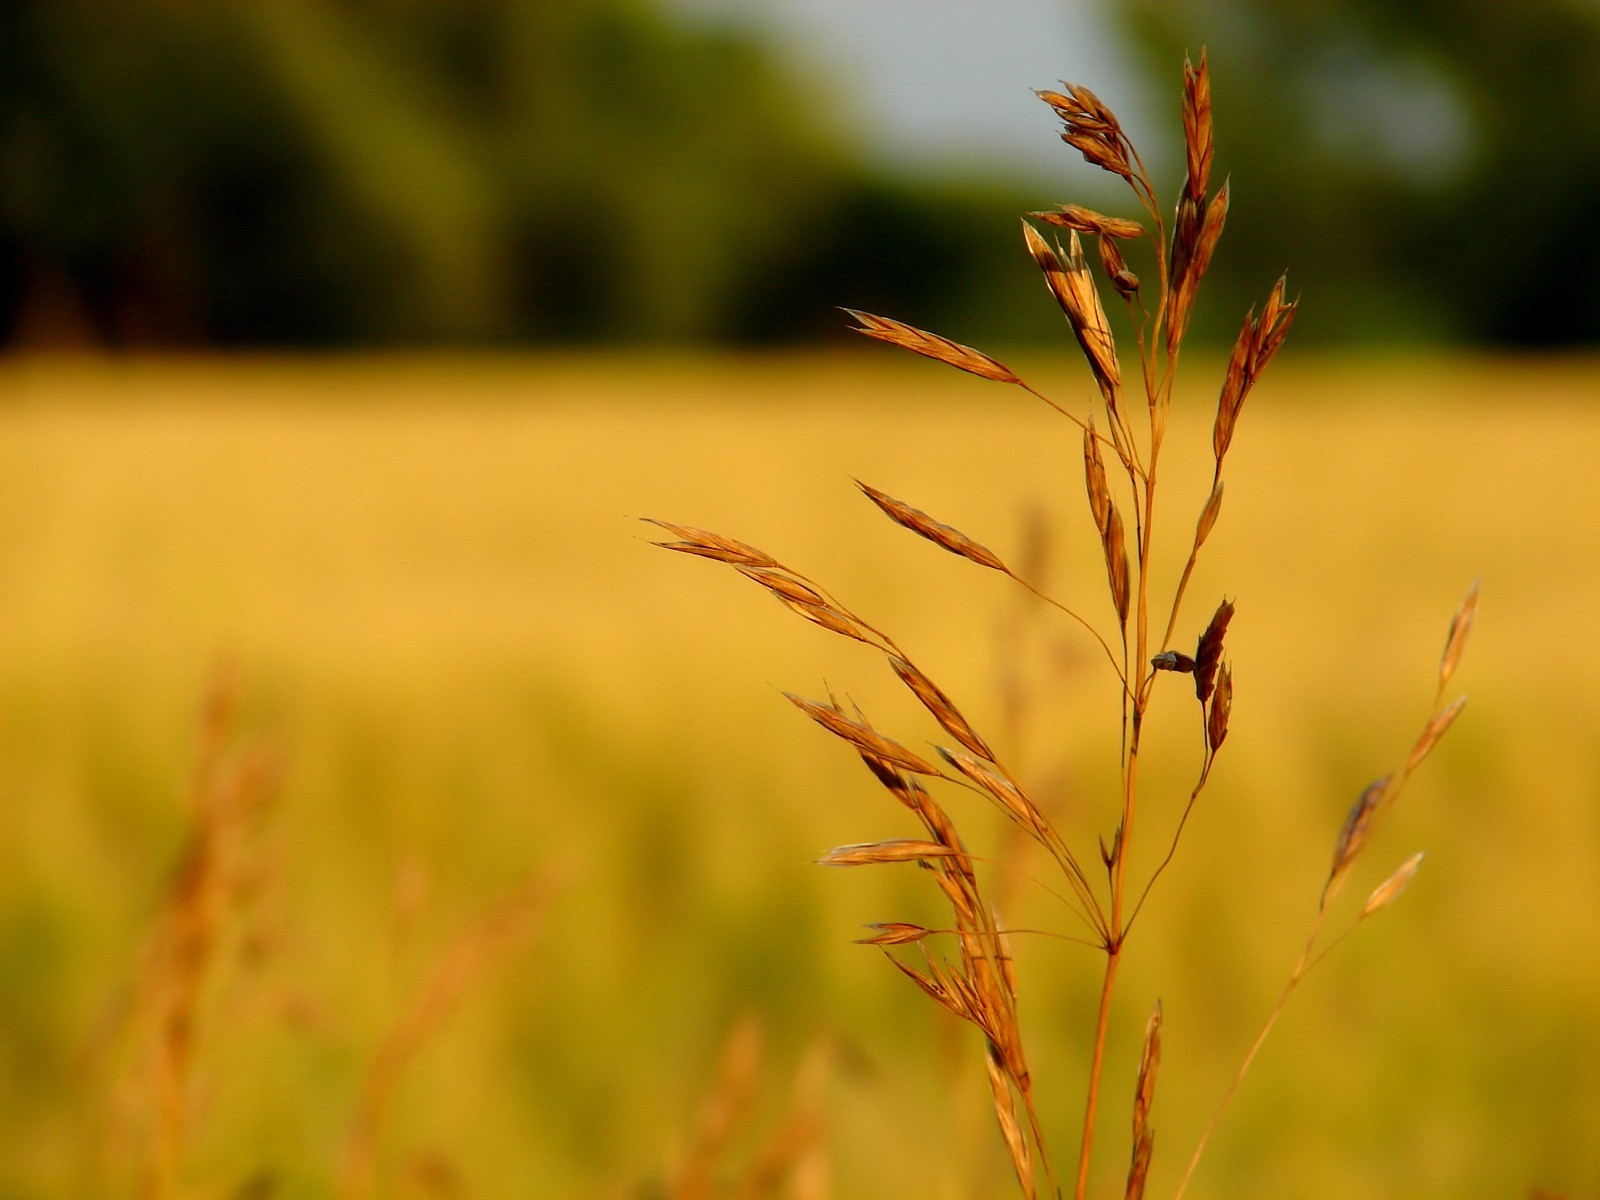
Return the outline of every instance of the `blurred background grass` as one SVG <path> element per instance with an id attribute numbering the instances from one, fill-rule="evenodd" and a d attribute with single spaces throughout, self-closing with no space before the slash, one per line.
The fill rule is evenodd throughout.
<path id="1" fill-rule="evenodd" d="M 826 873 L 803 863 L 830 844 L 909 832 L 850 756 L 793 714 L 775 690 L 841 688 L 912 742 L 934 735 L 879 666 L 715 570 L 647 549 L 630 515 L 661 512 L 746 536 L 821 578 L 899 635 L 987 728 L 997 725 L 1000 652 L 1016 645 L 1028 686 L 1053 689 L 1019 747 L 1081 840 L 1106 824 L 1108 683 L 1087 647 L 994 584 L 877 520 L 848 482 L 862 474 L 1017 554 L 1030 508 L 1065 518 L 1050 573 L 1062 593 L 1096 603 L 1100 569 L 1076 513 L 1072 431 L 1046 410 L 967 378 L 872 358 L 680 359 L 14 366 L 5 372 L 0 697 L 5 1186 L 16 1196 L 80 1195 L 105 1106 L 139 1074 L 132 1033 L 96 1039 L 135 968 L 182 841 L 197 701 L 221 653 L 242 676 L 247 726 L 268 733 L 283 761 L 282 800 L 265 834 L 271 879 L 257 905 L 271 952 L 207 996 L 190 1186 L 214 1195 L 266 1168 L 290 1195 L 327 1195 L 369 1058 L 454 933 L 536 866 L 562 859 L 572 873 L 530 946 L 504 956 L 406 1076 L 382 1144 L 391 1188 L 422 1153 L 448 1157 L 470 1195 L 597 1194 L 656 1176 L 682 1141 L 725 1030 L 746 1010 L 769 1023 L 774 1091 L 818 1030 L 845 1046 L 830 1105 L 839 1196 L 1006 1194 L 990 1130 L 947 1073 L 976 1053 L 872 953 L 847 944 L 863 921 L 933 915 L 914 872 Z M 1482 616 L 1462 681 L 1475 700 L 1373 847 L 1366 885 L 1418 847 L 1430 854 L 1416 887 L 1328 963 L 1293 1007 L 1217 1143 L 1207 1193 L 1515 1195 L 1535 1180 L 1581 1190 L 1596 1179 L 1600 874 L 1595 673 L 1592 465 L 1600 446 L 1592 368 L 1490 360 L 1289 360 L 1252 403 L 1215 556 L 1197 578 L 1191 623 L 1222 592 L 1237 598 L 1235 728 L 1185 853 L 1152 904 L 1125 988 L 1116 1048 L 1125 1067 L 1153 997 L 1169 1012 L 1157 1186 L 1172 1174 L 1294 955 L 1344 807 L 1403 751 L 1425 714 L 1444 622 L 1474 571 L 1486 579 Z M 1037 1069 L 1052 1125 L 1069 1144 L 1094 985 L 1086 951 L 1047 942 L 1021 948 Z M 1151 832 L 1173 820 L 1190 748 L 1188 728 L 1160 731 L 1178 765 L 1152 778 Z M 1066 914 L 1023 886 L 1014 921 L 1062 928 Z M 1208 445 L 1205 390 L 1183 396 L 1182 442 Z M 1076 364 L 1046 356 L 1034 372 L 1063 391 Z M 114 1159 L 86 1177 L 105 1195 L 134 1163 Z M 1197 505 L 1207 480 L 1182 475 L 1174 493 Z M 1113 1071 L 1113 1112 L 1132 1072 Z M 991 812 L 959 812 L 993 834 Z"/>
<path id="2" fill-rule="evenodd" d="M 836 346 L 839 303 L 879 310 L 997 350 L 1075 406 L 1090 390 L 1016 237 L 1018 212 L 1069 199 L 1120 205 L 1039 126 L 1040 155 L 998 137 L 1027 91 L 1068 73 L 1114 99 L 1172 179 L 1176 68 L 1184 44 L 1213 52 L 1220 168 L 1235 172 L 1234 213 L 1202 307 L 1176 435 L 1204 458 L 1223 340 L 1286 263 L 1307 297 L 1291 350 L 1249 402 L 1214 553 L 1196 580 L 1191 617 L 1235 597 L 1236 720 L 1216 780 L 1126 966 L 1108 1086 L 1117 1129 L 1146 1012 L 1159 994 L 1169 1021 L 1152 1194 L 1172 1187 L 1205 1117 L 1293 961 L 1344 810 L 1423 722 L 1445 622 L 1473 575 L 1484 577 L 1483 613 L 1461 679 L 1474 701 L 1377 840 L 1351 898 L 1416 848 L 1430 851 L 1416 886 L 1323 967 L 1291 1008 L 1215 1142 L 1196 1195 L 1600 1195 L 1600 762 L 1593 753 L 1597 534 L 1600 140 L 1593 14 L 1570 4 L 1075 4 L 1017 0 L 985 17 L 949 4 L 803 2 L 147 3 L 31 0 L 0 9 L 0 739 L 0 1198 L 147 1195 L 153 1032 L 136 1017 L 156 931 L 192 834 L 190 788 L 202 701 L 220 671 L 237 679 L 242 733 L 271 747 L 279 783 L 198 1010 L 191 1127 L 176 1195 L 333 1197 L 372 1065 L 439 962 L 512 888 L 552 866 L 566 881 L 410 1061 L 378 1130 L 374 1195 L 656 1196 L 684 1149 L 728 1031 L 752 1013 L 769 1033 L 749 1151 L 819 1037 L 831 1048 L 827 1135 L 834 1196 L 1003 1197 L 1009 1188 L 968 1043 L 870 952 L 848 945 L 864 921 L 934 916 L 915 872 L 822 872 L 804 863 L 832 844 L 908 832 L 862 771 L 776 694 L 838 688 L 912 743 L 935 735 L 880 666 L 710 567 L 649 550 L 635 516 L 664 516 L 744 536 L 827 583 L 896 633 L 987 731 L 1020 687 L 1030 716 L 1009 740 L 1084 845 L 1105 825 L 1111 704 L 1102 670 L 1071 630 L 879 520 L 848 482 L 861 475 L 1013 555 L 1047 531 L 1056 589 L 1095 604 L 1103 571 L 1085 529 L 1073 438 L 1044 408 L 928 365 Z M 1087 952 L 1046 941 L 1020 947 L 1035 1070 L 1059 1154 L 1073 1147 L 1095 983 Z M 1192 731 L 1157 729 L 1175 765 L 1152 776 L 1151 828 L 1174 817 Z M 1064 927 L 1048 895 L 1019 886 L 1013 923 Z M 1098 1167 L 1115 1190 L 1122 1149 L 1112 1137 Z M 1208 480 L 1177 474 L 1172 486 L 1196 507 Z M 991 813 L 957 811 L 992 842 Z"/>

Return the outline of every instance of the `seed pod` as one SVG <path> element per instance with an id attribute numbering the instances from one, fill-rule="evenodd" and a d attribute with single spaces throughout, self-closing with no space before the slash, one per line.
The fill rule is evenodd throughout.
<path id="1" fill-rule="evenodd" d="M 1196 668 L 1195 660 L 1186 655 L 1176 651 L 1169 650 L 1156 655 L 1150 660 L 1153 670 L 1181 673 L 1193 673 Z"/>

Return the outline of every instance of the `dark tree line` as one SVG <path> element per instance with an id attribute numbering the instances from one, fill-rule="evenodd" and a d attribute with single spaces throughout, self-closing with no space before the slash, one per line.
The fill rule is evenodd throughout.
<path id="1" fill-rule="evenodd" d="M 1083 192 L 1057 184 L 904 181 L 881 173 L 841 139 L 824 96 L 744 36 L 676 25 L 645 0 L 11 0 L 0 7 L 0 336 L 14 342 L 250 346 L 806 340 L 837 331 L 836 304 L 888 310 L 963 338 L 1058 337 L 1021 250 L 1016 215 Z M 1231 312 L 1291 264 L 1307 295 L 1305 333 L 1327 337 L 1443 336 L 1509 343 L 1594 341 L 1600 330 L 1600 18 L 1562 0 L 1385 3 L 1381 0 L 1137 0 L 1121 9 L 1146 56 L 1155 95 L 1169 95 L 1184 48 L 1212 47 L 1220 166 L 1237 165 L 1250 186 L 1235 196 L 1230 245 L 1209 312 Z"/>

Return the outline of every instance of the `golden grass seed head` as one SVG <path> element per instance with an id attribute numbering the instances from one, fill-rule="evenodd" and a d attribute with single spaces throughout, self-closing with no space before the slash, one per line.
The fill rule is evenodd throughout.
<path id="1" fill-rule="evenodd" d="M 1363 919 L 1394 902 L 1405 890 L 1415 876 L 1424 857 L 1424 852 L 1418 852 L 1409 858 L 1392 874 L 1371 893 L 1362 910 L 1359 918 Z"/>
<path id="2" fill-rule="evenodd" d="M 899 655 L 891 654 L 889 660 L 892 669 L 936 720 L 947 732 L 969 750 L 983 758 L 993 761 L 994 755 L 985 742 L 970 725 L 945 693 L 929 678 L 911 663 Z"/>
<path id="3" fill-rule="evenodd" d="M 1120 624 L 1125 627 L 1128 619 L 1130 604 L 1130 587 L 1129 566 L 1125 545 L 1122 519 L 1114 504 L 1110 506 L 1108 523 L 1103 540 L 1103 547 L 1108 573 L 1108 581 Z"/>
<path id="4" fill-rule="evenodd" d="M 909 862 L 923 863 L 929 860 L 950 857 L 959 853 L 949 847 L 921 839 L 891 839 L 877 842 L 850 844 L 833 849 L 816 860 L 819 865 L 847 867 L 904 863 Z"/>
<path id="5" fill-rule="evenodd" d="M 1028 214 L 1034 218 L 1054 226 L 1109 239 L 1129 240 L 1141 236 L 1145 230 L 1138 221 L 1108 216 L 1079 205 L 1065 204 L 1054 210 L 1037 211 Z"/>
<path id="6" fill-rule="evenodd" d="M 1020 1187 L 1026 1200 L 1036 1200 L 1037 1188 L 1029 1144 L 1018 1117 L 1010 1081 L 992 1047 L 986 1055 L 986 1062 L 996 1116 Z"/>
<path id="7" fill-rule="evenodd" d="M 1153 1154 L 1153 1146 L 1154 1134 L 1153 1130 L 1147 1129 L 1142 1137 L 1135 1141 L 1125 1193 L 1125 1200 L 1143 1200 L 1150 1164 Z"/>
<path id="8" fill-rule="evenodd" d="M 855 331 L 867 336 L 911 351 L 992 381 L 1011 384 L 1020 383 L 1019 378 L 1000 362 L 972 348 L 895 320 L 850 309 L 843 310 L 859 323 Z"/>
<path id="9" fill-rule="evenodd" d="M 1467 697 L 1461 696 L 1435 715 L 1429 722 L 1413 747 L 1408 759 L 1406 769 L 1408 774 L 1416 769 L 1453 723 L 1465 705 Z"/>
<path id="10" fill-rule="evenodd" d="M 1442 692 L 1455 672 L 1465 648 L 1474 621 L 1478 598 L 1480 581 L 1475 580 L 1451 620 L 1444 651 L 1441 657 L 1438 688 Z"/>
<path id="11" fill-rule="evenodd" d="M 1207 53 L 1202 49 L 1198 68 L 1192 66 L 1186 56 L 1184 67 L 1183 124 L 1185 138 L 1187 177 L 1185 183 L 1185 192 L 1199 200 L 1206 194 L 1213 159 L 1212 106 Z"/>
<path id="12" fill-rule="evenodd" d="M 1097 245 L 1103 267 L 1115 290 L 1126 300 L 1132 300 L 1137 294 L 1139 287 L 1139 278 L 1128 267 L 1115 241 L 1109 235 L 1103 234 L 1097 238 Z"/>
<path id="13" fill-rule="evenodd" d="M 1086 492 L 1097 529 L 1103 540 L 1108 532 L 1112 505 L 1104 463 L 1099 450 L 1099 442 L 1092 416 L 1085 426 L 1083 451 L 1085 466 Z"/>
<path id="14" fill-rule="evenodd" d="M 642 518 L 645 522 L 666 530 L 682 540 L 675 543 L 659 542 L 654 544 L 662 547 L 747 567 L 782 569 L 780 564 L 770 556 L 744 543 L 704 530 L 650 518 Z"/>
<path id="15" fill-rule="evenodd" d="M 1198 639 L 1195 657 L 1195 681 L 1197 698 L 1204 704 L 1211 696 L 1218 666 L 1220 662 L 1227 630 L 1234 614 L 1234 604 L 1224 598 Z"/>
<path id="16" fill-rule="evenodd" d="M 1142 1137 L 1148 1126 L 1148 1116 L 1153 1100 L 1157 1072 L 1160 1064 L 1161 1048 L 1162 1007 L 1159 999 L 1148 1021 L 1135 1088 L 1133 1111 L 1133 1136 L 1136 1142 Z"/>
<path id="17" fill-rule="evenodd" d="M 1207 742 L 1213 754 L 1219 749 L 1227 735 L 1233 695 L 1231 668 L 1225 661 L 1219 670 L 1215 689 L 1207 713 Z"/>
<path id="18" fill-rule="evenodd" d="M 856 940 L 856 944 L 884 946 L 906 944 L 917 942 L 931 935 L 932 931 L 920 925 L 901 922 L 878 922 L 869 924 L 867 928 L 875 931 L 872 935 Z"/>
<path id="19" fill-rule="evenodd" d="M 1219 515 L 1223 497 L 1223 481 L 1219 478 L 1214 485 L 1196 526 L 1195 548 L 1199 549 L 1203 545 L 1213 528 Z"/>
<path id="20" fill-rule="evenodd" d="M 955 554 L 977 564 L 1010 575 L 1009 568 L 990 550 L 953 527 L 948 525 L 857 479 L 859 489 L 892 520 L 903 527 Z"/>
<path id="21" fill-rule="evenodd" d="M 939 774 L 937 768 L 913 752 L 881 734 L 864 723 L 853 720 L 833 704 L 823 704 L 785 691 L 784 696 L 824 728 L 856 747 L 903 770 L 916 774 L 935 776 Z"/>

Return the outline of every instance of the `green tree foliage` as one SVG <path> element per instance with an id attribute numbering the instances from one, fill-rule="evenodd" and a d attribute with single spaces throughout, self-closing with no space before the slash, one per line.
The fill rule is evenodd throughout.
<path id="1" fill-rule="evenodd" d="M 707 337 L 727 332 L 751 272 L 784 251 L 785 229 L 845 173 L 809 98 L 747 43 L 679 29 L 634 0 L 475 0 L 336 3 L 331 0 L 168 0 L 14 0 L 0 8 L 0 314 L 14 327 L 42 320 L 110 341 L 305 345 L 397 341 Z"/>
<path id="2" fill-rule="evenodd" d="M 1229 226 L 1235 254 L 1217 267 L 1229 296 L 1213 295 L 1212 312 L 1231 311 L 1244 296 L 1259 296 L 1289 261 L 1308 298 L 1301 330 L 1322 339 L 1439 336 L 1526 345 L 1600 340 L 1600 74 L 1600 9 L 1570 0 L 1304 0 L 1133 0 L 1122 8 L 1152 68 L 1210 44 L 1221 166 L 1237 166 L 1249 185 L 1234 194 Z"/>

